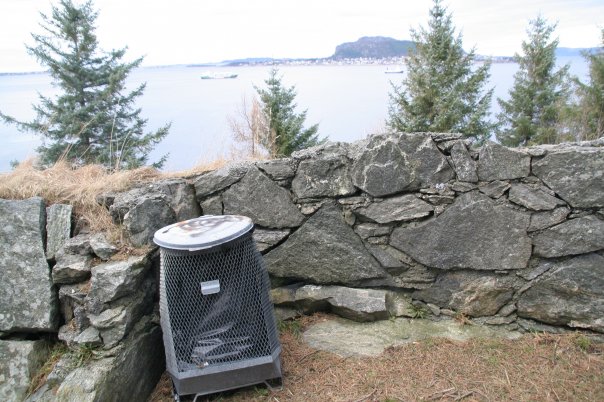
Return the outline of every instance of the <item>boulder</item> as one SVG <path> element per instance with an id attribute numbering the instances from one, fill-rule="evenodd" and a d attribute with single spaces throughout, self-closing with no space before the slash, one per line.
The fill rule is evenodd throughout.
<path id="1" fill-rule="evenodd" d="M 108 241 L 103 233 L 97 233 L 90 236 L 89 243 L 93 253 L 98 257 L 103 260 L 108 260 L 115 254 L 119 251 L 118 247 Z"/>
<path id="2" fill-rule="evenodd" d="M 511 276 L 496 275 L 469 271 L 449 272 L 439 275 L 432 287 L 414 292 L 412 297 L 428 303 L 432 303 L 442 308 L 452 309 L 469 316 L 475 317 L 495 315 L 501 308 L 511 301 L 514 293 L 520 286 L 516 279 Z"/>
<path id="3" fill-rule="evenodd" d="M 90 241 L 91 235 L 87 233 L 79 234 L 65 241 L 62 248 L 58 252 L 56 257 L 59 258 L 59 254 L 67 254 L 74 255 L 87 256 L 93 253 L 92 246 L 91 248 Z"/>
<path id="4" fill-rule="evenodd" d="M 533 188 L 521 183 L 515 183 L 511 185 L 508 197 L 509 201 L 535 211 L 552 210 L 558 206 L 565 205 L 565 202 L 549 194 L 542 188 Z"/>
<path id="5" fill-rule="evenodd" d="M 40 340 L 34 341 L 10 341 L 0 340 L 0 399 L 3 401 L 22 401 L 25 397 L 29 388 L 31 381 L 45 362 L 49 354 L 49 344 L 45 341 Z"/>
<path id="6" fill-rule="evenodd" d="M 508 180 L 526 177 L 531 173 L 531 158 L 527 153 L 517 150 L 508 148 L 493 142 L 488 142 L 479 150 L 478 172 L 478 176 L 481 181 Z"/>
<path id="7" fill-rule="evenodd" d="M 275 183 L 256 168 L 251 168 L 241 180 L 224 192 L 222 196 L 225 214 L 231 214 L 248 216 L 255 224 L 269 228 L 285 228 L 298 226 L 304 221 L 304 216 L 297 208 L 292 201 L 289 192 Z"/>
<path id="8" fill-rule="evenodd" d="M 327 203 L 312 216 L 281 245 L 265 255 L 269 273 L 278 277 L 299 279 L 316 283 L 353 285 L 357 284 L 364 279 L 384 277 L 386 274 L 375 260 L 365 249 L 361 240 L 344 220 L 341 212 L 334 203 Z"/>
<path id="9" fill-rule="evenodd" d="M 56 253 L 70 237 L 71 233 L 71 224 L 72 206 L 64 204 L 54 204 L 46 209 L 47 220 L 46 227 L 47 244 L 46 249 L 46 253 L 47 259 L 54 259 Z"/>
<path id="10" fill-rule="evenodd" d="M 450 151 L 451 157 L 457 178 L 460 182 L 470 182 L 474 183 L 478 182 L 478 177 L 476 169 L 476 162 L 472 159 L 463 142 L 457 141 Z"/>
<path id="11" fill-rule="evenodd" d="M 380 236 L 384 236 L 389 235 L 392 229 L 388 226 L 384 226 L 373 223 L 362 223 L 355 226 L 354 230 L 361 238 L 366 239 L 370 237 Z"/>
<path id="12" fill-rule="evenodd" d="M 27 331 L 55 331 L 57 327 L 57 314 L 58 306 L 49 268 L 44 249 L 46 220 L 45 215 L 46 210 L 43 200 L 38 197 L 17 201 L 0 199 L 0 332 Z"/>
<path id="13" fill-rule="evenodd" d="M 90 276 L 92 261 L 92 257 L 89 255 L 84 256 L 76 254 L 71 254 L 59 253 L 57 256 L 57 262 L 52 270 L 52 279 L 54 284 L 67 284 L 78 283 L 87 280 Z"/>
<path id="14" fill-rule="evenodd" d="M 373 321 L 383 319 L 387 319 L 389 315 L 386 306 L 386 296 L 388 292 L 384 290 L 366 289 L 359 289 L 337 286 L 324 286 L 307 285 L 297 288 L 287 288 L 273 289 L 272 294 L 273 301 L 277 305 L 293 306 L 306 313 L 324 310 L 328 310 L 345 318 L 360 322 Z"/>
<path id="15" fill-rule="evenodd" d="M 592 215 L 584 217 L 570 220 L 549 228 L 534 236 L 533 241 L 535 255 L 548 258 L 588 253 L 592 251 L 596 251 L 604 248 L 604 222 Z"/>
<path id="16" fill-rule="evenodd" d="M 140 322 L 125 341 L 120 349 L 113 355 L 96 360 L 92 360 L 70 372 L 61 383 L 55 391 L 51 390 L 47 391 L 51 400 L 88 402 L 99 401 L 124 401 L 145 402 L 156 385 L 165 368 L 163 345 L 161 337 L 161 330 L 147 319 Z"/>
<path id="17" fill-rule="evenodd" d="M 604 148 L 578 148 L 563 149 L 557 152 L 550 152 L 542 158 L 534 160 L 532 166 L 533 173 L 538 177 L 561 198 L 575 208 L 589 208 L 604 207 Z"/>
<path id="18" fill-rule="evenodd" d="M 290 229 L 272 230 L 266 229 L 256 228 L 253 233 L 253 238 L 259 251 L 263 252 L 267 249 L 273 247 L 284 239 L 289 235 L 291 231 Z"/>
<path id="19" fill-rule="evenodd" d="M 138 247 L 153 243 L 153 236 L 156 231 L 177 221 L 175 212 L 163 198 L 145 198 L 142 202 L 138 203 L 128 211 L 124 218 L 124 226 L 128 233 L 130 241 L 134 247 Z"/>
<path id="20" fill-rule="evenodd" d="M 355 193 L 356 189 L 352 182 L 349 171 L 349 163 L 348 158 L 344 155 L 329 155 L 325 156 L 318 156 L 312 159 L 308 159 L 301 161 L 298 167 L 296 175 L 292 182 L 292 190 L 295 196 L 300 199 L 318 197 L 326 197 L 347 196 Z"/>
<path id="21" fill-rule="evenodd" d="M 199 202 L 208 196 L 225 189 L 237 182 L 245 175 L 252 166 L 251 163 L 233 163 L 219 169 L 205 173 L 200 176 L 195 180 L 194 184 L 195 192 Z"/>
<path id="22" fill-rule="evenodd" d="M 561 207 L 553 210 L 554 211 L 537 212 L 532 214 L 530 224 L 528 230 L 529 232 L 534 231 L 545 229 L 558 224 L 564 221 L 570 213 L 570 209 L 565 207 Z"/>
<path id="23" fill-rule="evenodd" d="M 598 254 L 592 253 L 557 262 L 551 262 L 552 268 L 545 274 L 536 280 L 530 288 L 522 294 L 517 304 L 519 316 L 554 325 L 567 325 L 571 327 L 589 329 L 600 332 L 604 332 L 604 258 Z"/>
<path id="24" fill-rule="evenodd" d="M 355 158 L 351 173 L 354 185 L 364 191 L 374 196 L 380 197 L 405 191 L 414 191 L 432 184 L 443 183 L 452 179 L 454 174 L 445 157 L 438 149 L 429 134 L 416 133 L 412 134 L 375 135 L 370 137 L 365 146 Z"/>
<path id="25" fill-rule="evenodd" d="M 92 268 L 91 285 L 88 295 L 88 302 L 91 306 L 95 306 L 108 303 L 133 293 L 137 290 L 143 281 L 150 266 L 149 258 L 145 255 L 132 257 L 125 261 L 120 261 L 101 264 Z M 94 314 L 96 309 L 92 309 Z"/>
<path id="26" fill-rule="evenodd" d="M 453 269 L 466 268 L 480 270 L 504 270 L 525 268 L 531 255 L 531 240 L 526 233 L 529 222 L 529 215 L 499 204 L 484 195 L 474 191 L 460 195 L 455 202 L 440 215 L 420 225 L 396 228 L 391 235 L 390 245 L 404 252 L 420 263 L 429 267 L 444 269 Z"/>
<path id="27" fill-rule="evenodd" d="M 276 159 L 265 161 L 256 162 L 256 166 L 266 174 L 272 179 L 276 181 L 287 180 L 295 176 L 295 171 L 294 164 L 292 160 L 287 158 L 288 159 Z"/>
<path id="28" fill-rule="evenodd" d="M 430 215 L 435 208 L 412 194 L 407 195 L 392 197 L 379 202 L 370 203 L 367 207 L 361 207 L 354 210 L 355 214 L 370 220 L 381 224 L 400 221 L 406 221 L 421 218 Z"/>

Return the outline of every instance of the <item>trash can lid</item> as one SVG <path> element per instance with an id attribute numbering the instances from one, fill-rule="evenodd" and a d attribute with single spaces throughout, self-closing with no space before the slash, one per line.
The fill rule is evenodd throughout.
<path id="1" fill-rule="evenodd" d="M 155 243 L 161 247 L 172 249 L 193 251 L 210 248 L 227 242 L 233 240 L 250 231 L 253 227 L 253 223 L 251 219 L 245 216 L 231 215 L 206 215 L 201 217 L 179 222 L 165 227 L 155 232 L 153 239 Z"/>

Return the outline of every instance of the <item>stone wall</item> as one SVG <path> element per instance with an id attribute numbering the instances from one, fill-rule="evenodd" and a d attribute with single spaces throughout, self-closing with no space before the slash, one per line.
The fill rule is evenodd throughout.
<path id="1" fill-rule="evenodd" d="M 532 329 L 581 328 L 604 333 L 604 140 L 587 143 L 512 149 L 491 142 L 474 150 L 456 134 L 419 134 L 376 135 L 354 144 L 332 143 L 293 154 L 292 158 L 235 164 L 192 178 L 154 184 L 122 194 L 101 197 L 116 221 L 130 228 L 134 244 L 150 243 L 155 229 L 199 213 L 210 214 L 241 214 L 251 217 L 256 225 L 254 237 L 266 260 L 274 284 L 273 299 L 276 305 L 291 313 L 326 309 L 356 320 L 373 320 L 396 316 L 463 316 L 476 322 L 528 330 Z"/>
<path id="2" fill-rule="evenodd" d="M 376 135 L 354 144 L 330 143 L 294 154 L 291 158 L 234 164 L 194 177 L 159 181 L 117 194 L 101 194 L 98 198 L 135 246 L 151 245 L 154 232 L 163 226 L 205 214 L 243 214 L 255 221 L 254 239 L 265 258 L 273 284 L 273 300 L 280 315 L 326 310 L 357 321 L 380 320 L 395 316 L 443 318 L 456 316 L 484 325 L 502 325 L 511 329 L 559 331 L 581 329 L 604 334 L 604 140 L 587 143 L 512 149 L 491 143 L 474 150 L 457 134 L 419 134 Z M 157 250 L 120 260 L 110 257 L 116 250 L 100 235 L 80 233 L 71 238 L 69 206 L 53 206 L 47 210 L 40 198 L 21 201 L 0 200 L 0 354 L 19 362 L 20 378 L 31 376 L 44 358 L 45 334 L 55 334 L 76 350 L 80 347 L 95 347 L 99 358 L 85 367 L 73 367 L 66 357 L 54 369 L 46 386 L 29 400 L 49 400 L 59 395 L 66 400 L 97 400 L 125 395 L 137 384 L 137 394 L 144 398 L 150 386 L 128 373 L 138 360 L 146 365 L 152 382 L 163 367 L 163 352 L 155 313 Z M 24 394 L 28 381 L 16 381 L 0 390 L 5 399 Z M 0 362 L 0 376 L 10 369 Z"/>

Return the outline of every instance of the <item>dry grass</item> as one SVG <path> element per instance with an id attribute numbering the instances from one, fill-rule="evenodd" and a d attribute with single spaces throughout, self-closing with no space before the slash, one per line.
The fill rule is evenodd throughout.
<path id="1" fill-rule="evenodd" d="M 367 401 L 567 401 L 604 401 L 604 345 L 590 343 L 581 335 L 527 335 L 519 340 L 477 339 L 466 342 L 458 342 L 442 339 L 433 339 L 387 350 L 378 358 L 342 358 L 333 354 L 311 349 L 289 330 L 281 334 L 284 381 L 283 390 L 272 392 L 262 386 L 246 388 L 235 392 L 219 394 L 200 399 L 204 401 Z M 170 380 L 164 375 L 149 402 L 172 401 Z M 320 315 L 310 318 L 303 318 L 303 326 L 312 321 L 329 319 Z"/>
<path id="2" fill-rule="evenodd" d="M 43 170 L 35 168 L 33 159 L 20 164 L 16 169 L 9 173 L 0 174 L 0 198 L 9 199 L 24 199 L 36 196 L 44 198 L 48 205 L 59 203 L 65 203 L 73 206 L 76 217 L 82 217 L 88 222 L 92 231 L 108 231 L 114 234 L 116 230 L 105 207 L 99 205 L 96 200 L 97 195 L 104 193 L 124 191 L 138 184 L 166 178 L 185 177 L 190 177 L 203 172 L 219 168 L 229 161 L 219 160 L 197 166 L 185 171 L 169 173 L 161 173 L 150 167 L 131 170 L 124 170 L 111 173 L 99 165 L 88 165 L 75 169 L 65 162 L 58 162 L 53 166 Z"/>

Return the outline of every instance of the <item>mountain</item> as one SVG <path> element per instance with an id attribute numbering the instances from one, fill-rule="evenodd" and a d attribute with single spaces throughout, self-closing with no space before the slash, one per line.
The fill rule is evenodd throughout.
<path id="1" fill-rule="evenodd" d="M 343 43 L 337 46 L 334 55 L 331 56 L 332 59 L 361 58 L 382 58 L 406 56 L 409 50 L 415 48 L 415 43 L 407 40 L 398 40 L 387 37 L 375 36 L 377 37 L 363 37 L 354 42 Z"/>

